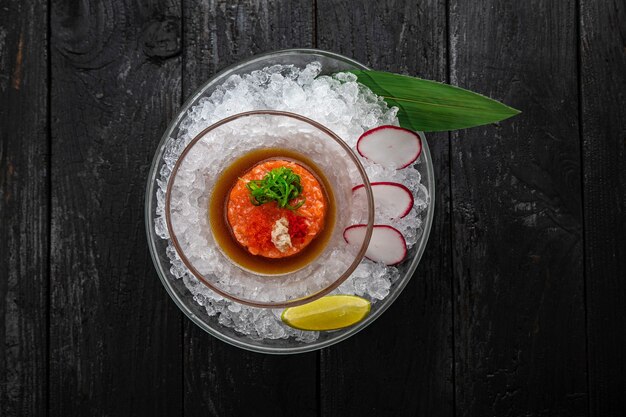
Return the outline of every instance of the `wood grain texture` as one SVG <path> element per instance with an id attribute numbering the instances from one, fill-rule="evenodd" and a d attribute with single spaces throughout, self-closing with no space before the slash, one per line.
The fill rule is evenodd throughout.
<path id="1" fill-rule="evenodd" d="M 45 1 L 9 1 L 0 5 L 0 416 L 44 416 L 46 412 L 47 388 L 47 330 L 49 211 L 48 162 L 49 158 L 47 101 L 48 97 L 47 52 L 47 5 Z"/>
<path id="2" fill-rule="evenodd" d="M 181 315 L 168 297 L 155 273 L 146 245 L 143 200 L 146 178 L 152 156 L 160 137 L 180 100 L 181 59 L 180 4 L 176 1 L 68 1 L 54 0 L 51 5 L 51 41 L 52 187 L 50 375 L 50 416 L 178 416 L 182 409 L 182 376 Z"/>
<path id="3" fill-rule="evenodd" d="M 471 2 L 452 0 L 450 12 L 451 79 L 454 84 L 488 95 L 523 111 L 521 115 L 496 125 L 456 132 L 452 136 L 452 191 L 454 230 L 455 354 L 456 408 L 458 416 L 581 416 L 587 414 L 586 360 L 584 322 L 581 175 L 578 121 L 576 5 L 575 1 Z"/>
<path id="4" fill-rule="evenodd" d="M 185 31 L 184 43 L 185 47 L 185 97 L 191 95 L 194 90 L 218 71 L 243 59 L 259 53 L 288 48 L 305 48 L 313 46 L 313 3 L 309 0 L 285 0 L 271 1 L 249 0 L 183 0 Z"/>
<path id="5" fill-rule="evenodd" d="M 626 280 L 626 6 L 619 0 L 508 1 L 404 0 L 353 2 L 342 0 L 156 0 L 137 2 L 129 0 L 7 0 L 0 3 L 0 409 L 0 416 L 235 416 L 239 415 L 370 416 L 618 416 L 626 410 Z M 445 81 L 491 96 L 523 111 L 521 115 L 495 125 L 446 134 L 428 134 L 437 180 L 435 220 L 426 254 L 404 293 L 380 319 L 355 337 L 317 353 L 280 357 L 245 352 L 212 338 L 181 315 L 160 284 L 145 244 L 143 196 L 148 168 L 161 135 L 185 96 L 221 69 L 253 54 L 283 48 L 313 46 L 342 53 L 377 68 Z"/>
<path id="6" fill-rule="evenodd" d="M 626 5 L 623 1 L 582 0 L 581 5 L 581 69 L 584 196 L 587 307 L 590 416 L 610 416 L 623 414 L 626 408 L 626 243 Z"/>
<path id="7" fill-rule="evenodd" d="M 185 320 L 184 353 L 185 384 L 184 415 L 239 416 L 245 415 L 264 416 L 317 416 L 317 355 L 313 353 L 284 357 L 255 354 L 230 346 L 210 336 L 189 321 Z M 227 1 L 211 1 L 185 0 L 183 4 L 184 16 L 184 95 L 189 97 L 198 86 L 224 67 L 261 52 L 294 47 L 312 47 L 313 3 L 307 0 L 266 2 L 253 0 Z"/>
<path id="8" fill-rule="evenodd" d="M 414 276 L 399 298 L 382 317 L 359 334 L 342 343 L 323 350 L 321 354 L 320 373 L 321 404 L 323 416 L 372 415 L 389 416 L 449 416 L 453 415 L 452 353 L 451 265 L 449 194 L 449 140 L 446 132 L 427 136 L 435 164 L 436 192 L 436 212 L 428 248 Z M 445 1 L 392 1 L 368 2 L 359 7 L 349 1 L 317 0 L 317 21 L 318 46 L 356 59 L 376 69 L 403 73 L 446 82 L 447 73 L 446 52 L 446 18 Z"/>

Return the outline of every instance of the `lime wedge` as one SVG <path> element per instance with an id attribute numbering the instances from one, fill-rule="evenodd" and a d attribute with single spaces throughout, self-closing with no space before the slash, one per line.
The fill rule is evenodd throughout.
<path id="1" fill-rule="evenodd" d="M 319 331 L 335 330 L 351 326 L 363 320 L 370 312 L 371 304 L 368 300 L 354 295 L 333 295 L 326 296 L 312 302 L 299 306 L 288 308 L 284 310 L 281 316 L 282 321 L 289 326 L 300 330 Z"/>

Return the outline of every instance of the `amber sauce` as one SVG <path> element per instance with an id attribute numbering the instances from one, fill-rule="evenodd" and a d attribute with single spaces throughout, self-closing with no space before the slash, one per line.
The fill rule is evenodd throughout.
<path id="1" fill-rule="evenodd" d="M 297 152 L 291 150 L 275 148 L 268 148 L 251 151 L 233 162 L 230 166 L 225 169 L 217 180 L 209 202 L 209 219 L 213 235 L 219 247 L 233 262 L 248 270 L 262 274 L 270 275 L 283 274 L 297 270 L 305 266 L 315 259 L 323 250 L 329 241 L 335 222 L 335 202 L 331 186 L 321 170 L 307 157 Z M 271 159 L 279 159 L 290 160 L 302 166 L 315 176 L 322 186 L 327 202 L 327 209 L 324 227 L 307 247 L 298 253 L 288 257 L 277 259 L 272 259 L 261 256 L 252 255 L 235 239 L 227 220 L 226 207 L 230 191 L 238 179 L 256 165 Z"/>

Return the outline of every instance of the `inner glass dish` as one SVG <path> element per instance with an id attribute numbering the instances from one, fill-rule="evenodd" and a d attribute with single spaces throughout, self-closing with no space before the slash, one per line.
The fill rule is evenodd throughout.
<path id="1" fill-rule="evenodd" d="M 218 294 L 240 303 L 257 307 L 286 307 L 306 303 L 327 294 L 342 283 L 361 262 L 370 240 L 374 217 L 373 197 L 367 175 L 358 158 L 346 144 L 330 130 L 316 122 L 299 115 L 286 112 L 265 110 L 241 113 L 222 120 L 207 128 L 194 138 L 181 154 L 172 172 L 167 190 L 165 214 L 170 237 L 179 256 L 187 268 L 201 281 Z M 217 242 L 209 224 L 209 201 L 221 173 L 234 161 L 257 149 L 270 149 L 291 151 L 303 155 L 322 171 L 330 186 L 334 211 L 329 240 L 315 260 L 295 271 L 282 274 L 263 274 L 246 269 L 228 257 Z M 368 230 L 362 240 L 347 245 L 343 237 L 343 230 L 348 226 L 362 222 L 365 217 Z M 365 184 L 366 193 L 352 194 L 352 187 Z"/>

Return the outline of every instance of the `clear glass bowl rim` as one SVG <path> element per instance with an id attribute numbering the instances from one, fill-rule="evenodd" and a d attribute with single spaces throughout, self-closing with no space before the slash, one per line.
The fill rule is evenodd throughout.
<path id="1" fill-rule="evenodd" d="M 434 215 L 435 201 L 435 180 L 432 159 L 424 132 L 419 132 L 423 143 L 422 154 L 429 180 L 429 191 L 430 200 L 427 208 L 422 237 L 419 241 L 417 250 L 405 274 L 392 286 L 392 290 L 386 298 L 378 303 L 379 307 L 371 312 L 364 320 L 342 332 L 335 337 L 290 347 L 276 347 L 251 344 L 217 331 L 209 326 L 186 306 L 185 302 L 179 298 L 169 281 L 168 272 L 164 271 L 160 264 L 155 242 L 158 237 L 154 229 L 154 217 L 151 210 L 155 192 L 154 187 L 162 158 L 166 141 L 194 101 L 209 87 L 227 74 L 257 61 L 263 61 L 272 56 L 289 55 L 310 55 L 326 57 L 340 61 L 353 66 L 358 69 L 368 70 L 370 68 L 355 60 L 333 52 L 310 48 L 293 48 L 274 51 L 255 55 L 225 68 L 211 77 L 208 81 L 198 88 L 185 102 L 162 136 L 154 156 L 149 173 L 145 197 L 145 220 L 146 232 L 151 256 L 159 277 L 168 294 L 179 308 L 192 322 L 211 335 L 222 341 L 232 345 L 252 352 L 281 355 L 304 353 L 324 348 L 340 342 L 352 336 L 362 330 L 377 319 L 395 301 L 406 286 L 414 273 L 424 253 L 430 234 Z"/>
<path id="2" fill-rule="evenodd" d="M 179 256 L 184 264 L 197 279 L 212 290 L 224 297 L 236 302 L 258 308 L 286 308 L 308 303 L 326 295 L 336 288 L 348 278 L 361 262 L 368 247 L 372 233 L 374 221 L 374 201 L 371 186 L 366 172 L 360 161 L 353 151 L 343 140 L 327 127 L 313 120 L 298 114 L 284 111 L 272 110 L 255 110 L 236 114 L 220 120 L 206 128 L 196 135 L 183 150 L 178 158 L 170 175 L 166 192 L 165 203 L 165 215 L 167 227 L 173 244 Z M 328 286 L 314 293 L 286 302 L 260 302 L 237 297 L 221 289 L 205 279 L 189 260 L 182 249 L 172 226 L 170 210 L 171 192 L 178 170 L 188 153 L 205 135 L 213 130 L 238 119 L 260 115 L 284 117 L 291 118 L 310 125 L 322 132 L 329 138 L 333 140 L 347 153 L 359 172 L 360 178 L 364 185 L 367 199 L 368 218 L 365 237 L 350 266 L 336 279 Z M 313 262 L 323 262 L 322 258 L 317 258 Z"/>

